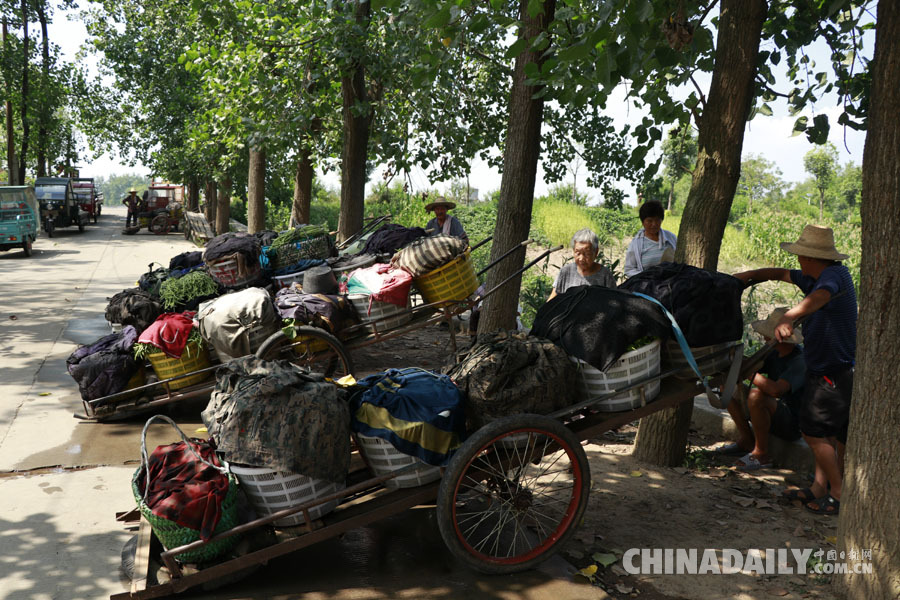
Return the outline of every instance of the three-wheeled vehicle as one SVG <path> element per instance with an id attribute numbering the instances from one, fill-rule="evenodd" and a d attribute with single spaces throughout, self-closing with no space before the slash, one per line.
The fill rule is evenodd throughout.
<path id="1" fill-rule="evenodd" d="M 183 203 L 184 193 L 184 187 L 172 183 L 153 181 L 149 187 L 146 212 L 139 213 L 138 223 L 141 228 L 145 227 L 155 234 L 165 234 L 172 230 L 177 231 L 180 224 L 184 217 Z"/>
<path id="2" fill-rule="evenodd" d="M 34 190 L 40 204 L 41 220 L 44 229 L 49 237 L 53 237 L 53 232 L 56 228 L 77 225 L 80 231 L 84 231 L 85 225 L 88 221 L 90 215 L 82 209 L 73 192 L 72 182 L 69 178 L 55 177 L 40 177 L 35 180 Z"/>
<path id="3" fill-rule="evenodd" d="M 33 187 L 27 186 L 2 186 L 0 190 L 0 251 L 6 251 L 16 248 L 22 248 L 25 256 L 32 256 L 32 245 L 39 233 L 39 207 Z"/>
<path id="4" fill-rule="evenodd" d="M 73 192 L 79 204 L 81 209 L 87 212 L 94 223 L 97 224 L 101 211 L 102 201 L 94 184 L 93 178 L 73 178 L 72 181 Z"/>

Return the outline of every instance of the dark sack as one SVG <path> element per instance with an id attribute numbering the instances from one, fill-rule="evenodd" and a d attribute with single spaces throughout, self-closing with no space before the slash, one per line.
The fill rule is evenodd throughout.
<path id="1" fill-rule="evenodd" d="M 346 296 L 339 295 L 305 294 L 294 286 L 277 291 L 274 302 L 277 312 L 282 319 L 292 319 L 298 324 L 304 324 L 324 329 L 333 334 L 338 333 L 344 329 L 359 322 L 358 315 Z"/>
<path id="2" fill-rule="evenodd" d="M 664 263 L 648 269 L 632 277 L 623 283 L 619 288 L 645 294 L 658 300 L 672 313 L 682 330 L 689 345 L 693 347 L 707 346 L 740 339 L 743 333 L 743 317 L 741 307 L 741 299 L 744 283 L 730 275 L 706 270 L 687 265 L 674 263 Z"/>
<path id="3" fill-rule="evenodd" d="M 550 341 L 519 332 L 499 331 L 478 336 L 475 343 L 462 360 L 446 372 L 465 395 L 467 420 L 472 427 L 480 427 L 497 418 L 522 413 L 545 414 L 575 403 L 577 399 L 577 387 L 574 375 L 574 365 L 563 350 Z"/>
<path id="4" fill-rule="evenodd" d="M 110 298 L 105 313 L 106 320 L 110 322 L 133 326 L 139 333 L 143 331 L 165 311 L 160 301 L 155 298 L 149 293 L 137 288 L 133 288 L 121 292 Z"/>
<path id="5" fill-rule="evenodd" d="M 184 271 L 197 266 L 203 263 L 202 251 L 193 251 L 191 252 L 185 252 L 175 256 L 170 261 L 169 267 L 170 271 L 179 270 Z"/>
<path id="6" fill-rule="evenodd" d="M 224 363 L 216 372 L 217 382 L 209 403 L 201 416 L 220 453 L 230 462 L 294 473 L 332 482 L 344 483 L 349 469 L 350 451 L 350 414 L 345 391 L 332 383 L 328 383 L 321 374 L 310 373 L 287 361 L 266 361 L 250 355 Z"/>
<path id="7" fill-rule="evenodd" d="M 87 401 L 96 399 L 120 392 L 126 389 L 126 385 L 138 368 L 131 351 L 138 335 L 134 327 L 126 326 L 121 332 L 108 335 L 87 346 L 80 346 L 67 359 L 67 370 L 78 385 L 83 400 Z"/>
<path id="8" fill-rule="evenodd" d="M 427 235 L 425 230 L 419 227 L 407 228 L 398 224 L 389 223 L 382 226 L 369 236 L 363 249 L 360 254 L 392 254 L 412 242 Z"/>
<path id="9" fill-rule="evenodd" d="M 138 283 L 139 288 L 157 298 L 159 297 L 159 291 L 162 284 L 165 280 L 169 278 L 169 269 L 161 266 L 157 269 L 153 269 L 153 264 L 159 263 L 150 263 L 148 272 L 144 274 L 139 278 Z"/>

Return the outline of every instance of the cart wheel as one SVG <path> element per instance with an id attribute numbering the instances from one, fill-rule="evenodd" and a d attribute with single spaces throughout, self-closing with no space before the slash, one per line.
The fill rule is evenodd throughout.
<path id="1" fill-rule="evenodd" d="M 155 234 L 160 235 L 168 233 L 170 226 L 168 215 L 160 214 L 153 218 L 149 226 L 149 230 Z"/>
<path id="2" fill-rule="evenodd" d="M 94 212 L 92 218 L 94 224 L 97 224 L 99 216 L 99 214 L 98 212 Z"/>
<path id="3" fill-rule="evenodd" d="M 341 341 L 331 334 L 317 327 L 303 326 L 295 326 L 296 336 L 293 341 L 280 330 L 265 340 L 256 353 L 256 356 L 266 360 L 285 359 L 304 367 L 313 372 L 318 372 L 336 380 L 347 375 L 353 375 L 353 366 L 350 357 Z"/>
<path id="4" fill-rule="evenodd" d="M 44 228 L 49 238 L 53 238 L 54 227 L 53 223 L 50 219 L 45 222 Z"/>
<path id="5" fill-rule="evenodd" d="M 186 240 L 190 240 L 191 234 L 191 230 L 189 221 L 184 221 L 182 229 Z"/>
<path id="6" fill-rule="evenodd" d="M 590 487 L 590 475 L 587 457 L 576 436 L 560 422 L 540 415 L 522 414 L 500 419 L 476 431 L 456 452 L 442 478 L 436 507 L 439 530 L 447 546 L 454 555 L 473 569 L 490 574 L 504 574 L 530 569 L 546 559 L 572 535 L 586 508 Z"/>
<path id="7" fill-rule="evenodd" d="M 80 218 L 78 218 L 77 223 L 79 232 L 84 232 L 85 230 L 85 225 L 84 221 Z"/>
<path id="8" fill-rule="evenodd" d="M 28 257 L 32 256 L 32 246 L 33 242 L 29 239 L 27 239 L 22 243 L 24 255 Z"/>
<path id="9" fill-rule="evenodd" d="M 129 581 L 133 581 L 134 577 L 135 559 L 137 548 L 138 536 L 134 535 L 124 545 L 121 552 L 120 574 Z M 158 574 L 162 566 L 157 559 L 151 556 L 148 567 L 148 574 L 147 586 L 158 585 Z"/>

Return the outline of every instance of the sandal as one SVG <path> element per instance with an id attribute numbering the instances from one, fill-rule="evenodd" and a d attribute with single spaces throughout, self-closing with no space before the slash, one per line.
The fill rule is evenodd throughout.
<path id="1" fill-rule="evenodd" d="M 716 454 L 730 456 L 742 456 L 748 452 L 736 442 L 732 442 L 718 446 L 711 451 Z"/>
<path id="2" fill-rule="evenodd" d="M 748 472 L 772 467 L 774 464 L 770 461 L 764 463 L 751 453 L 748 453 L 737 460 L 734 465 L 739 471 Z"/>
<path id="3" fill-rule="evenodd" d="M 839 515 L 840 502 L 828 493 L 826 496 L 812 501 L 805 504 L 806 509 L 816 514 L 829 515 Z"/>
<path id="4" fill-rule="evenodd" d="M 807 488 L 794 488 L 783 490 L 781 493 L 782 498 L 792 501 L 799 501 L 805 504 L 811 502 L 818 500 L 812 491 L 808 486 Z"/>

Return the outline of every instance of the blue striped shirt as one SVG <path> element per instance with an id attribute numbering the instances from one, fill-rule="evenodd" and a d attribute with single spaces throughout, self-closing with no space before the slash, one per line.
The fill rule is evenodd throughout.
<path id="1" fill-rule="evenodd" d="M 790 270 L 791 281 L 807 296 L 819 289 L 825 289 L 834 297 L 840 292 L 848 290 L 842 297 L 831 300 L 807 319 L 802 328 L 804 340 L 804 356 L 808 370 L 817 375 L 827 375 L 855 365 L 856 329 L 858 312 L 856 295 L 851 276 L 847 267 L 836 263 L 825 268 L 817 280 L 804 274 L 799 270 Z"/>

